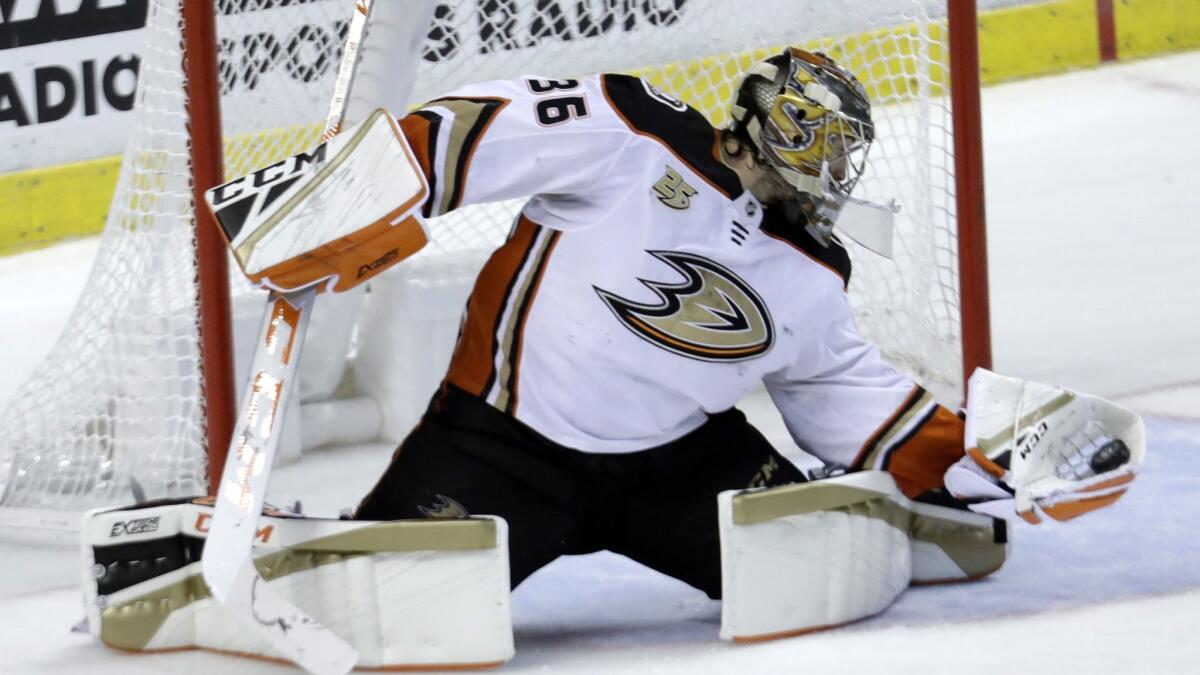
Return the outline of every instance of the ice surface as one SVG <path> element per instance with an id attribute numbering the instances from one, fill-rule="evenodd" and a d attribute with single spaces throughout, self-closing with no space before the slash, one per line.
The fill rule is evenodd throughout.
<path id="1" fill-rule="evenodd" d="M 1149 457 L 1130 494 L 1109 509 L 1063 526 L 1017 527 L 1013 557 L 999 573 L 977 583 L 912 589 L 882 615 L 835 631 L 755 646 L 732 646 L 718 641 L 719 605 L 683 584 L 610 553 L 561 559 L 533 576 L 513 594 L 517 655 L 501 672 L 628 673 L 1060 673 L 1200 673 L 1200 642 L 1190 637 L 1200 612 L 1200 355 L 1200 224 L 1200 136 L 1194 129 L 1200 108 L 1200 52 L 986 89 L 983 95 L 994 347 L 999 371 L 1072 386 L 1173 417 L 1148 419 Z M 289 672 L 285 667 L 202 653 L 127 656 L 67 630 L 82 614 L 76 583 L 77 553 L 70 539 L 56 544 L 9 534 L 0 541 L 0 663 L 1 673 L 132 673 Z M 62 325 L 85 275 L 95 241 L 82 241 L 0 260 L 0 401 L 7 399 Z M 331 514 L 358 499 L 389 459 L 391 447 L 368 446 L 315 454 L 302 464 L 277 471 L 271 499 L 284 504 L 301 497 L 312 514 Z M 761 394 L 744 402 L 748 413 L 780 447 L 791 448 L 781 423 Z"/>
<path id="2" fill-rule="evenodd" d="M 985 89 L 983 108 L 993 337 L 996 367 L 1010 374 L 1063 384 L 1177 417 L 1200 421 L 1200 228 L 1200 133 L 1195 132 L 1200 106 L 1200 55 L 1193 53 Z"/>

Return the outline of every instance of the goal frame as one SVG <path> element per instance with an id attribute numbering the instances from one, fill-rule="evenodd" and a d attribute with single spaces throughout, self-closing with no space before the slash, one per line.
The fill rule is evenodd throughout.
<path id="1" fill-rule="evenodd" d="M 963 383 L 977 367 L 991 368 L 991 351 L 980 95 L 978 28 L 975 0 L 946 0 L 949 38 L 950 97 L 952 113 L 962 354 Z M 200 327 L 200 362 L 210 493 L 215 494 L 234 426 L 236 399 L 227 252 L 216 225 L 203 209 L 196 209 L 195 228 Z M 188 0 L 183 7 L 184 64 L 188 122 L 191 138 L 192 187 L 194 204 L 202 203 L 204 191 L 223 182 L 223 151 L 216 43 L 216 0 Z"/>
<path id="2" fill-rule="evenodd" d="M 201 387 L 204 412 L 209 494 L 216 494 L 235 422 L 237 402 L 227 249 L 214 218 L 207 209 L 193 208 L 197 270 Z M 216 0 L 191 0 L 182 6 L 186 109 L 192 141 L 189 150 L 192 172 L 192 200 L 195 205 L 203 204 L 205 191 L 224 182 L 223 151 L 217 52 Z"/>
<path id="3" fill-rule="evenodd" d="M 975 0 L 947 0 L 950 56 L 951 100 L 953 128 L 958 236 L 958 255 L 964 387 L 975 368 L 992 368 L 983 159 L 978 26 Z"/>

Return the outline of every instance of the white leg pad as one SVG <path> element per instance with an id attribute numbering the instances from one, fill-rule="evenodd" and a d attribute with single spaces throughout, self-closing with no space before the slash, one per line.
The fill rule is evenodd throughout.
<path id="1" fill-rule="evenodd" d="M 513 656 L 506 522 L 494 517 L 451 520 L 372 522 L 262 516 L 254 553 L 256 565 L 270 587 L 356 648 L 359 654 L 358 667 L 398 669 L 497 666 Z M 131 543 L 204 537 L 212 508 L 193 504 L 176 504 L 147 509 L 89 513 L 84 526 L 85 599 L 91 631 L 109 646 L 134 651 L 160 651 L 192 647 L 281 660 L 270 644 L 229 617 L 223 607 L 210 598 L 196 560 L 161 575 L 114 590 L 113 578 L 121 573 L 110 564 L 106 590 L 98 577 L 106 566 L 95 564 L 105 548 Z M 119 534 L 133 518 L 144 524 L 157 518 L 154 531 L 131 535 Z"/>
<path id="2" fill-rule="evenodd" d="M 931 584 L 975 580 L 995 572 L 1003 565 L 1010 551 L 1009 532 L 1006 521 L 985 514 L 913 502 L 900 496 L 896 501 L 907 509 L 911 516 L 908 532 L 913 558 L 913 584 Z"/>
<path id="3" fill-rule="evenodd" d="M 723 492 L 718 497 L 722 563 L 722 638 L 742 642 L 752 642 L 801 634 L 845 624 L 882 612 L 913 582 L 955 581 L 976 578 L 999 568 L 1007 552 L 1006 533 L 997 534 L 992 518 L 943 507 L 915 504 L 901 494 L 889 473 L 878 471 L 865 471 L 829 479 L 767 489 Z"/>

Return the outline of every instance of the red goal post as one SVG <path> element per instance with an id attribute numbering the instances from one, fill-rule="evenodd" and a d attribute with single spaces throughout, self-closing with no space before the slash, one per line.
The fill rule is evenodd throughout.
<path id="1" fill-rule="evenodd" d="M 211 213 L 207 209 L 194 207 L 204 203 L 204 192 L 224 181 L 220 94 L 218 68 L 215 0 L 195 0 L 182 6 L 183 67 L 191 143 L 192 199 L 195 216 L 195 249 L 198 292 L 199 346 L 203 409 L 206 422 L 205 435 L 208 459 L 208 494 L 216 495 L 237 416 L 237 386 L 234 379 L 233 333 L 230 304 L 229 265 L 226 244 Z"/>
<path id="2" fill-rule="evenodd" d="M 951 92 L 953 116 L 958 240 L 958 260 L 962 333 L 962 374 L 964 384 L 976 368 L 992 368 L 992 363 L 985 205 L 977 11 L 974 0 L 959 1 L 947 0 L 950 53 Z"/>
<path id="3" fill-rule="evenodd" d="M 316 142 L 353 0 L 151 0 L 133 130 L 95 268 L 71 322 L 48 357 L 0 415 L 0 513 L 23 509 L 76 511 L 91 506 L 204 491 L 220 470 L 234 418 L 234 359 L 239 307 L 257 300 L 230 269 L 217 230 L 191 208 L 205 188 L 268 164 Z M 425 32 L 411 99 L 380 102 L 394 111 L 473 81 L 522 75 L 577 76 L 600 71 L 633 72 L 700 109 L 718 126 L 727 122 L 729 97 L 746 67 L 790 44 L 825 51 L 859 75 L 872 96 L 879 136 L 859 196 L 900 202 L 896 260 L 882 261 L 853 248 L 852 300 L 860 327 L 895 362 L 952 404 L 960 397 L 965 372 L 990 363 L 975 2 L 957 0 L 849 0 L 840 4 L 784 0 L 592 0 L 452 0 L 376 3 L 378 7 L 404 7 Z M 371 289 L 380 299 L 438 294 L 437 304 L 459 307 L 477 264 L 502 240 L 519 202 L 458 211 L 434 222 L 435 238 L 428 250 Z M 404 389 L 363 380 L 373 371 L 401 372 L 368 341 L 383 318 L 358 331 L 358 388 L 383 410 L 383 435 L 394 441 L 415 419 L 449 358 L 457 310 L 394 338 L 413 341 L 423 363 L 402 365 Z M 402 73 L 394 60 L 372 65 L 364 52 L 362 81 L 377 85 Z M 394 39 L 387 33 L 406 21 L 393 17 L 368 29 L 365 53 Z M 185 223 L 196 235 L 179 236 Z"/>

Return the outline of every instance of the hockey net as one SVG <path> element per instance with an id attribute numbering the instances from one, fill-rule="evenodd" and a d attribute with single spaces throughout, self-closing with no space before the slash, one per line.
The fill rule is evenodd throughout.
<path id="1" fill-rule="evenodd" d="M 857 0 L 833 4 L 787 0 L 687 0 L 559 2 L 552 0 L 457 0 L 436 3 L 411 101 L 427 100 L 468 82 L 530 74 L 564 77 L 603 71 L 635 73 L 703 111 L 716 126 L 727 123 L 730 98 L 743 70 L 791 43 L 826 52 L 859 75 L 872 97 L 878 137 L 856 197 L 901 204 L 892 261 L 850 245 L 854 266 L 851 294 L 859 327 L 895 363 L 950 401 L 961 391 L 962 360 L 954 170 L 945 1 Z M 87 507 L 207 492 L 203 367 L 198 342 L 193 221 L 179 0 L 150 0 L 132 128 L 116 193 L 90 277 L 64 333 L 0 415 L 0 512 L 74 513 Z M 315 143 L 327 108 L 352 1 L 219 0 L 217 28 L 226 176 L 241 175 Z M 388 336 L 394 352 L 413 344 L 430 364 L 424 375 L 389 374 L 412 382 L 406 393 L 381 405 L 406 407 L 395 433 L 415 419 L 442 373 L 457 325 L 458 309 L 429 314 L 438 326 L 420 325 L 422 297 L 432 306 L 447 304 L 437 289 L 449 286 L 452 298 L 464 296 L 474 272 L 490 250 L 503 241 L 519 202 L 461 209 L 436 223 L 433 244 L 396 272 L 410 288 L 404 308 L 409 334 Z M 250 298 L 255 292 L 233 278 L 234 294 Z M 363 329 L 359 331 L 358 352 L 371 352 Z"/>

